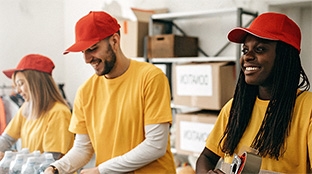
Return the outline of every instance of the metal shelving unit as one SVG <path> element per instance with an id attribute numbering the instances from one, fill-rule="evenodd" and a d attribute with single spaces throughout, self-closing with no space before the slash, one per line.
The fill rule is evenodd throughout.
<path id="1" fill-rule="evenodd" d="M 220 9 L 203 11 L 185 12 L 165 13 L 157 14 L 153 14 L 150 19 L 149 26 L 149 36 L 154 36 L 153 26 L 158 23 L 160 23 L 165 27 L 167 32 L 172 34 L 172 29 L 175 28 L 185 36 L 186 34 L 181 27 L 176 24 L 175 21 L 183 19 L 205 18 L 221 16 L 228 15 L 236 15 L 236 26 L 243 26 L 243 15 L 247 15 L 252 16 L 252 19 L 246 23 L 246 26 L 250 24 L 254 18 L 258 16 L 258 12 L 249 11 L 242 8 L 230 8 L 228 9 Z M 231 44 L 228 41 L 224 46 L 220 48 L 215 55 L 211 56 L 208 55 L 200 48 L 197 50 L 205 56 L 197 57 L 161 58 L 149 58 L 149 59 L 145 56 L 146 61 L 155 64 L 166 64 L 166 73 L 168 77 L 171 83 L 171 69 L 172 63 L 200 62 L 223 61 L 231 61 L 236 62 L 237 72 L 239 72 L 239 66 L 238 62 L 241 55 L 240 46 L 237 46 L 237 50 L 232 57 L 221 57 L 219 56 L 221 52 Z M 145 53 L 147 49 L 146 47 Z M 147 53 L 144 54 L 147 55 Z"/>

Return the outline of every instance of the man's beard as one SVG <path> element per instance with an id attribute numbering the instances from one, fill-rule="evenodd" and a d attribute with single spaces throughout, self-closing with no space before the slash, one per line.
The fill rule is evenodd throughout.
<path id="1" fill-rule="evenodd" d="M 109 74 L 114 67 L 116 62 L 116 55 L 113 51 L 111 45 L 108 45 L 108 48 L 107 53 L 110 55 L 111 59 L 110 61 L 105 60 L 103 63 L 104 63 L 104 70 L 98 75 L 104 75 Z"/>

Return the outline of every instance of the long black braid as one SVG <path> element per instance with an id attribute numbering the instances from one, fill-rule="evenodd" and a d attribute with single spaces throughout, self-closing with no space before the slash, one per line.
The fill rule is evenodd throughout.
<path id="1" fill-rule="evenodd" d="M 301 89 L 305 91 L 309 90 L 310 84 L 308 79 L 301 65 L 299 53 L 295 48 L 283 42 L 278 41 L 276 47 L 276 56 L 271 78 L 273 79 L 272 90 L 272 97 L 270 101 L 263 121 L 258 133 L 250 146 L 258 150 L 261 156 L 265 156 L 269 155 L 269 157 L 277 159 L 285 152 L 285 140 L 288 136 L 292 119 L 292 115 L 297 95 L 297 88 Z M 221 148 L 223 152 L 232 155 L 242 136 L 250 120 L 253 108 L 258 92 L 258 86 L 255 86 L 246 84 L 244 74 L 241 70 L 236 87 L 227 127 L 219 144 L 220 146 L 223 140 L 223 145 Z"/>

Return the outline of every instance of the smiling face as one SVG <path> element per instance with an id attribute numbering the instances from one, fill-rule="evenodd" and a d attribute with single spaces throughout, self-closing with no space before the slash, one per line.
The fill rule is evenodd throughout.
<path id="1" fill-rule="evenodd" d="M 115 65 L 116 61 L 116 55 L 111 46 L 109 42 L 110 37 L 106 39 L 102 40 L 89 48 L 87 50 L 83 51 L 85 59 L 85 62 L 90 64 L 94 69 L 97 75 L 106 75 L 110 73 L 113 69 Z"/>
<path id="2" fill-rule="evenodd" d="M 252 85 L 256 85 L 264 87 L 271 86 L 272 84 L 271 74 L 275 59 L 276 55 L 275 51 L 277 42 L 261 39 L 257 37 L 250 35 L 249 34 L 246 38 L 242 49 L 243 55 L 240 59 L 241 66 L 243 71 L 245 75 L 245 80 L 247 84 Z"/>

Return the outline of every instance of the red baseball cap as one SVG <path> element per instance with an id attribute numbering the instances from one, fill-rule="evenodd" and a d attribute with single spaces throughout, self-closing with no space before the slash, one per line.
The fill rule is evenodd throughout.
<path id="1" fill-rule="evenodd" d="M 237 27 L 231 30 L 228 34 L 228 39 L 233 42 L 238 43 L 243 43 L 247 34 L 251 34 L 257 37 L 270 40 L 281 41 L 293 46 L 295 48 L 300 52 L 301 48 L 300 49 L 301 39 L 301 32 L 299 26 L 292 20 L 285 15 L 280 13 L 272 12 L 268 12 L 260 15 L 256 18 L 254 20 L 248 28 Z"/>
<path id="2" fill-rule="evenodd" d="M 21 59 L 19 63 L 15 69 L 11 69 L 5 70 L 3 72 L 8 78 L 12 78 L 13 73 L 17 71 L 30 70 L 34 70 L 42 72 L 47 73 L 50 75 L 52 75 L 52 71 L 55 67 L 54 63 L 48 57 L 38 54 L 28 54 Z"/>
<path id="3" fill-rule="evenodd" d="M 67 48 L 63 54 L 66 54 L 70 52 L 79 52 L 87 49 L 98 42 L 115 33 L 120 29 L 120 25 L 118 24 L 117 20 L 107 13 L 103 11 L 90 11 L 89 14 L 81 18 L 76 24 L 75 29 L 76 41 L 71 47 Z"/>

